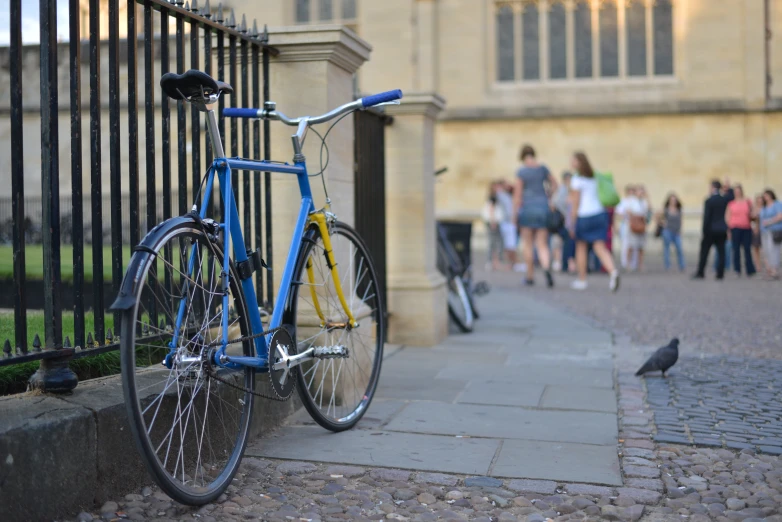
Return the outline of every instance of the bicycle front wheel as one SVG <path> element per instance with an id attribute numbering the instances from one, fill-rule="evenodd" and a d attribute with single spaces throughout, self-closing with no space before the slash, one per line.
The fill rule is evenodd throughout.
<path id="1" fill-rule="evenodd" d="M 460 276 L 454 276 L 447 279 L 448 294 L 447 298 L 449 315 L 460 330 L 465 333 L 472 332 L 474 324 L 474 316 L 472 308 L 465 284 Z"/>
<path id="2" fill-rule="evenodd" d="M 161 489 L 178 502 L 190 505 L 202 505 L 215 500 L 229 485 L 240 463 L 247 440 L 253 405 L 254 372 L 250 369 L 230 370 L 217 367 L 210 362 L 215 347 L 214 342 L 222 338 L 223 300 L 222 280 L 223 254 L 217 239 L 209 237 L 192 218 L 174 218 L 152 231 L 142 244 L 145 248 L 135 253 L 128 270 L 128 277 L 138 278 L 132 296 L 134 304 L 123 312 L 121 330 L 122 377 L 131 430 L 146 466 Z M 235 270 L 230 265 L 228 338 L 233 339 L 250 334 L 247 313 Z M 229 346 L 229 353 L 252 356 L 251 342 Z"/>
<path id="3" fill-rule="evenodd" d="M 322 238 L 317 227 L 310 228 L 305 238 L 297 263 L 296 275 L 290 291 L 285 323 L 296 325 L 297 348 L 299 354 L 313 347 L 317 350 L 315 357 L 301 365 L 297 374 L 299 394 L 304 405 L 314 420 L 323 427 L 335 432 L 351 429 L 366 412 L 373 398 L 380 374 L 386 327 L 384 307 L 377 275 L 367 248 L 354 230 L 342 223 L 336 223 L 331 226 L 330 238 L 345 299 L 359 325 L 351 327 L 341 304 L 331 273 Z"/>

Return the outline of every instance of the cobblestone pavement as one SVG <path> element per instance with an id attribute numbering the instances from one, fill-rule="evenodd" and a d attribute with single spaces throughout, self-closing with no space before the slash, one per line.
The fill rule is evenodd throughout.
<path id="1" fill-rule="evenodd" d="M 654 412 L 654 419 L 657 429 L 656 442 L 694 444 L 708 446 L 724 446 L 735 449 L 752 449 L 765 453 L 782 455 L 782 361 L 775 361 L 730 357 L 686 357 L 681 359 L 667 379 L 651 377 L 646 378 L 648 401 Z"/>
<path id="2" fill-rule="evenodd" d="M 580 484 L 566 485 L 544 480 L 503 480 L 487 477 L 468 477 L 436 473 L 413 472 L 386 468 L 368 468 L 246 458 L 234 482 L 217 502 L 198 508 L 190 508 L 175 503 L 165 494 L 151 487 L 126 495 L 123 500 L 107 502 L 94 513 L 80 513 L 75 520 L 179 520 L 208 522 L 239 520 L 297 521 L 301 520 L 324 521 L 362 520 L 463 521 L 509 522 L 514 521 L 542 522 L 546 520 L 639 520 L 648 504 L 657 503 L 660 493 L 630 486 L 617 488 Z M 639 461 L 650 452 L 636 450 Z"/>
<path id="3" fill-rule="evenodd" d="M 682 339 L 682 353 L 697 354 L 704 353 L 782 359 L 782 331 L 780 327 L 779 312 L 782 308 L 782 283 L 764 281 L 759 278 L 738 278 L 730 272 L 721 283 L 709 277 L 700 281 L 691 281 L 688 274 L 664 273 L 652 267 L 648 273 L 623 275 L 619 292 L 614 295 L 608 294 L 608 278 L 603 275 L 590 276 L 588 289 L 580 293 L 569 288 L 573 275 L 556 274 L 556 287 L 552 290 L 546 289 L 540 272 L 536 273 L 537 285 L 533 287 L 522 287 L 522 274 L 478 272 L 477 280 L 486 279 L 494 285 L 515 286 L 519 291 L 575 312 L 580 316 L 592 319 L 614 332 L 628 335 L 634 343 L 662 346 L 675 336 Z"/>

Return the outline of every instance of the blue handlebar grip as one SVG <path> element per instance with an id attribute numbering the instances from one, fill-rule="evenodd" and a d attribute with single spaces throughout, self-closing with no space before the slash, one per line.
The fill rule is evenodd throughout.
<path id="1" fill-rule="evenodd" d="M 231 118 L 259 118 L 262 111 L 261 109 L 249 108 L 225 108 L 223 111 L 223 116 Z"/>
<path id="2" fill-rule="evenodd" d="M 365 108 L 374 106 L 383 103 L 398 100 L 402 98 L 403 94 L 401 90 L 397 89 L 396 90 L 388 91 L 383 93 L 372 95 L 362 98 L 362 106 Z"/>

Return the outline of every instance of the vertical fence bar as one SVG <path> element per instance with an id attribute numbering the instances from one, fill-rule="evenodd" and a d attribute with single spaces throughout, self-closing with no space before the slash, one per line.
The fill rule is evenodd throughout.
<path id="1" fill-rule="evenodd" d="M 145 89 L 144 93 L 145 111 L 145 136 L 146 148 L 145 152 L 146 170 L 146 231 L 150 230 L 157 224 L 155 154 L 155 99 L 154 95 L 156 84 L 154 80 L 154 41 L 153 10 L 149 2 L 145 2 L 143 9 L 144 33 L 144 81 Z M 150 324 L 154 330 L 158 325 L 156 295 L 159 287 L 153 287 L 149 293 L 147 307 L 150 317 Z M 157 282 L 157 263 L 153 263 L 151 269 L 151 279 Z M 164 21 L 161 16 L 161 30 Z"/>
<path id="2" fill-rule="evenodd" d="M 95 337 L 102 340 L 105 336 L 104 299 L 103 242 L 102 193 L 102 163 L 101 155 L 102 151 L 101 136 L 100 69 L 101 56 L 100 49 L 100 0 L 89 0 L 89 44 L 90 66 L 90 149 L 91 195 L 92 245 L 93 261 L 93 308 Z M 82 346 L 86 348 L 86 341 Z"/>
<path id="3" fill-rule="evenodd" d="M 120 126 L 119 51 L 119 0 L 108 0 L 109 54 L 109 125 L 110 157 L 109 166 L 110 170 L 111 220 L 112 277 L 113 285 L 112 291 L 116 296 L 120 290 L 122 275 L 122 237 L 121 170 Z M 119 325 L 119 312 L 114 312 L 114 326 Z M 97 338 L 96 342 L 104 344 L 105 338 Z"/>
<path id="4" fill-rule="evenodd" d="M 59 164 L 58 117 L 57 48 L 57 28 L 56 3 L 48 0 L 39 0 L 40 26 L 40 86 L 41 108 L 41 170 L 42 192 L 42 221 L 47 226 L 42 227 L 43 244 L 44 316 L 45 345 L 47 349 L 58 349 L 62 347 L 62 320 L 60 248 Z"/>
<path id="5" fill-rule="evenodd" d="M 25 241 L 24 160 L 23 146 L 22 45 L 22 19 L 21 0 L 10 0 L 10 55 L 9 59 L 10 71 L 11 150 L 11 168 L 13 231 L 14 312 L 15 346 L 17 352 L 27 353 L 26 287 Z"/>
<path id="6" fill-rule="evenodd" d="M 198 109 L 195 105 L 191 105 L 191 144 L 192 150 L 191 154 L 192 168 L 192 185 L 193 201 L 197 206 L 196 195 L 199 189 L 201 178 L 200 173 L 201 163 L 200 152 L 201 148 L 200 123 L 200 114 Z M 190 36 L 190 50 L 191 68 L 199 71 L 199 40 L 198 36 L 199 28 L 199 23 L 194 17 L 191 21 Z M 194 4 L 194 14 L 197 14 L 197 12 Z"/>
<path id="7" fill-rule="evenodd" d="M 172 216 L 171 185 L 171 138 L 170 107 L 168 97 L 164 95 L 161 98 L 161 111 L 162 127 L 161 131 L 162 153 L 162 193 L 163 218 L 168 219 Z M 170 17 L 168 9 L 160 8 L 160 68 L 161 76 L 169 71 L 170 56 L 169 49 L 169 29 Z M 164 269 L 164 285 L 168 295 L 172 294 L 171 270 Z M 168 266 L 171 266 L 172 256 L 172 249 L 168 244 L 164 249 L 164 258 Z M 169 302 L 165 298 L 164 303 Z"/>
<path id="8" fill-rule="evenodd" d="M 251 187 L 250 175 L 250 171 L 243 171 L 243 185 L 244 227 L 245 243 L 249 248 L 252 244 Z M 249 87 L 248 64 L 248 45 L 246 40 L 242 39 L 240 46 L 241 58 L 241 98 L 243 107 L 249 107 Z M 243 148 L 242 153 L 245 158 L 250 157 L 250 147 L 249 120 L 243 117 L 242 122 L 242 140 Z M 242 27 L 244 28 L 245 24 L 243 17 Z"/>
<path id="9" fill-rule="evenodd" d="M 223 31 L 217 31 L 217 75 L 219 80 L 225 81 L 225 58 L 224 35 Z M 226 144 L 225 123 L 225 117 L 223 116 L 223 112 L 225 105 L 225 96 L 220 96 L 218 103 L 218 127 L 222 143 Z M 218 11 L 218 16 L 222 18 L 222 13 Z M 223 21 L 219 17 L 217 21 Z"/>
<path id="10" fill-rule="evenodd" d="M 212 76 L 212 32 L 210 27 L 204 27 L 204 70 L 208 75 Z M 207 169 L 213 163 L 213 154 L 211 141 L 208 134 L 208 122 L 203 125 L 206 129 L 205 150 Z M 214 205 L 215 197 L 211 197 L 207 203 L 207 215 L 214 216 Z M 207 0 L 207 12 L 204 16 L 211 17 L 211 13 L 208 9 L 209 4 Z M 205 113 L 204 118 L 208 117 Z"/>
<path id="11" fill-rule="evenodd" d="M 179 214 L 182 215 L 188 212 L 187 197 L 187 179 L 186 146 L 187 139 L 186 132 L 186 109 L 184 101 L 177 101 L 178 127 L 178 183 L 179 205 Z M 184 72 L 184 20 L 182 14 L 177 14 L 176 25 L 176 71 L 180 74 Z"/>
<path id="12" fill-rule="evenodd" d="M 128 88 L 128 152 L 129 212 L 129 236 L 131 249 L 139 244 L 139 224 L 140 220 L 139 211 L 139 185 L 138 108 L 138 85 L 137 81 L 138 63 L 138 39 L 136 19 L 136 0 L 127 0 L 127 66 Z"/>
<path id="13" fill-rule="evenodd" d="M 236 37 L 232 35 L 229 38 L 229 84 L 233 86 L 237 85 L 237 70 L 236 63 L 237 59 L 236 52 Z M 231 156 L 235 157 L 239 155 L 238 148 L 238 125 L 237 118 L 231 118 L 230 124 L 231 134 Z M 235 201 L 238 207 L 239 201 L 239 185 L 238 170 L 232 170 L 232 176 L 231 185 L 233 188 Z M 230 102 L 230 107 L 236 107 L 237 103 L 236 96 L 232 94 Z M 233 13 L 231 16 L 233 20 Z"/>
<path id="14" fill-rule="evenodd" d="M 265 199 L 264 206 L 265 214 L 266 248 L 266 261 L 268 266 L 273 266 L 272 232 L 272 208 L 271 173 L 267 172 L 264 175 L 264 191 Z M 264 103 L 270 99 L 270 92 L 269 69 L 270 61 L 269 50 L 264 47 L 262 56 L 263 60 L 263 87 Z M 264 159 L 269 160 L 271 156 L 270 123 L 268 119 L 264 121 Z M 273 277 L 271 271 L 268 272 L 266 289 L 267 295 L 267 308 L 273 307 L 274 298 Z M 263 34 L 266 35 L 266 29 Z"/>
<path id="15" fill-rule="evenodd" d="M 81 77 L 80 73 L 81 63 L 80 0 L 69 0 L 70 78 L 71 102 L 70 106 L 71 116 L 71 166 L 72 188 L 72 240 L 73 246 L 74 334 L 74 346 L 84 347 L 85 333 L 84 301 L 83 205 L 82 192 L 82 128 L 81 105 Z"/>
<path id="16" fill-rule="evenodd" d="M 261 190 L 262 182 L 260 173 L 256 173 L 253 177 L 254 197 L 254 209 L 253 213 L 254 217 L 255 243 L 255 248 L 262 248 L 263 244 L 263 238 L 261 218 Z M 260 87 L 259 46 L 255 42 L 252 47 L 253 107 L 260 108 L 261 104 L 260 99 Z M 260 120 L 256 119 L 253 122 L 253 159 L 261 159 L 260 130 Z M 259 297 L 259 301 L 263 302 L 263 270 L 257 270 L 255 275 L 256 277 L 256 292 Z M 254 25 L 253 33 L 257 38 L 257 29 Z"/>

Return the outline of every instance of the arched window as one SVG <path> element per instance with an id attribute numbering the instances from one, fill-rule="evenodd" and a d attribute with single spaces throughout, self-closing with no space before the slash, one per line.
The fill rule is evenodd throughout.
<path id="1" fill-rule="evenodd" d="M 540 45 L 539 22 L 539 13 L 537 2 L 529 2 L 523 5 L 522 15 L 522 56 L 523 72 L 522 76 L 524 80 L 536 80 L 540 79 Z"/>
<path id="2" fill-rule="evenodd" d="M 626 21 L 627 57 L 627 72 L 628 76 L 647 76 L 647 51 L 646 47 L 647 43 L 646 30 L 646 7 L 643 0 L 632 0 L 626 5 L 625 17 Z"/>
<path id="3" fill-rule="evenodd" d="M 296 22 L 301 23 L 305 23 L 310 21 L 310 0 L 296 0 L 295 6 L 295 10 Z"/>
<path id="4" fill-rule="evenodd" d="M 514 16 L 512 7 L 508 5 L 503 5 L 498 10 L 496 16 L 497 50 L 497 77 L 498 81 L 511 81 L 515 80 L 515 51 Z"/>
<path id="5" fill-rule="evenodd" d="M 671 0 L 655 0 L 653 8 L 654 54 L 654 75 L 673 75 L 673 11 Z"/>
<path id="6" fill-rule="evenodd" d="M 567 17 L 564 2 L 554 2 L 550 7 L 548 15 L 549 51 L 549 79 L 563 79 L 567 78 Z"/>
<path id="7" fill-rule="evenodd" d="M 332 20 L 333 16 L 333 9 L 332 0 L 320 0 L 319 11 L 319 21 L 328 21 Z"/>
<path id="8" fill-rule="evenodd" d="M 618 49 L 619 45 L 618 36 L 618 13 L 616 4 L 612 1 L 606 1 L 600 6 L 598 19 L 599 21 L 600 41 L 600 75 L 603 77 L 617 77 L 619 73 Z"/>
<path id="9" fill-rule="evenodd" d="M 578 1 L 575 6 L 573 14 L 574 22 L 574 46 L 575 74 L 576 78 L 587 78 L 592 77 L 593 73 L 592 38 L 591 8 L 589 3 L 585 1 Z"/>

